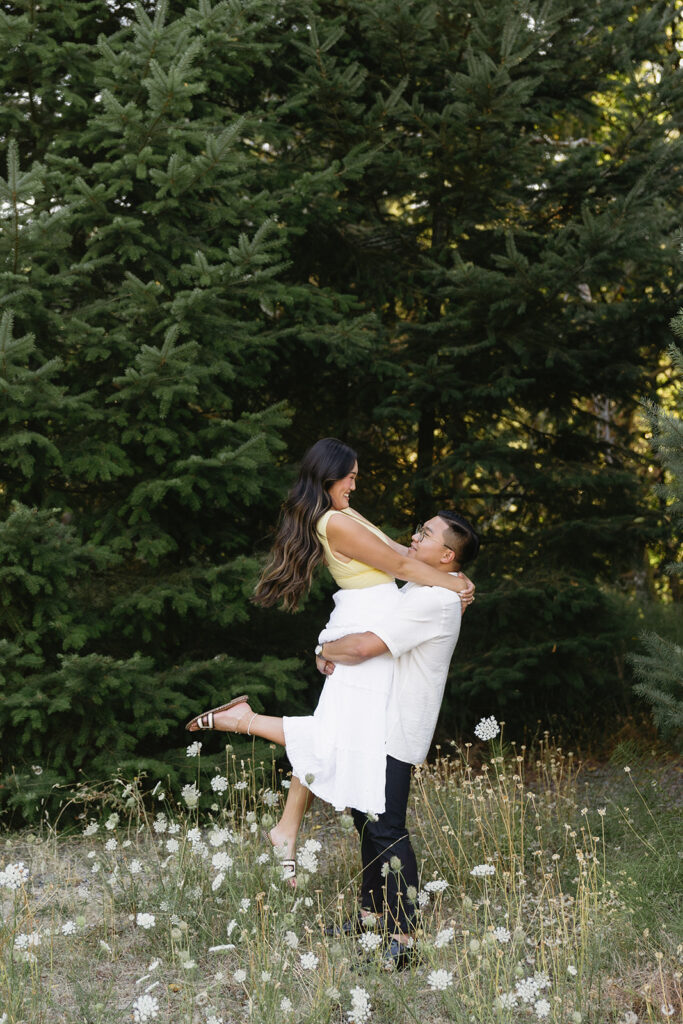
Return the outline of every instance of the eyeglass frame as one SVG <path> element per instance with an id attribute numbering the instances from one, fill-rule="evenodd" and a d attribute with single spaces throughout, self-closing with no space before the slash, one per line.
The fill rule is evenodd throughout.
<path id="1" fill-rule="evenodd" d="M 420 523 L 415 528 L 412 535 L 418 534 L 420 544 L 425 538 L 433 540 L 437 540 L 435 538 L 425 532 L 424 524 Z M 442 542 L 436 541 L 438 543 L 442 546 L 451 551 L 456 555 L 458 554 L 451 546 L 447 545 Z"/>

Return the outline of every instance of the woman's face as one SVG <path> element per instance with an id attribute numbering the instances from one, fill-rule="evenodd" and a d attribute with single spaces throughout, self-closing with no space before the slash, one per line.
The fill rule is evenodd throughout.
<path id="1" fill-rule="evenodd" d="M 349 498 L 351 492 L 355 490 L 356 485 L 355 481 L 358 473 L 358 463 L 356 462 L 351 470 L 345 477 L 335 482 L 329 487 L 328 491 L 332 504 L 333 510 L 342 510 L 348 508 L 350 504 Z"/>

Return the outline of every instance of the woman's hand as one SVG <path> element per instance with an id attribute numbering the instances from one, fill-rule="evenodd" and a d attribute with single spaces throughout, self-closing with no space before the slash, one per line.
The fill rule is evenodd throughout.
<path id="1" fill-rule="evenodd" d="M 316 656 L 316 666 L 322 675 L 329 676 L 334 672 L 335 667 L 334 663 L 320 656 Z"/>
<path id="2" fill-rule="evenodd" d="M 459 573 L 460 578 L 466 582 L 466 586 L 464 590 L 460 591 L 460 597 L 463 614 L 469 605 L 475 601 L 475 584 L 462 572 Z"/>

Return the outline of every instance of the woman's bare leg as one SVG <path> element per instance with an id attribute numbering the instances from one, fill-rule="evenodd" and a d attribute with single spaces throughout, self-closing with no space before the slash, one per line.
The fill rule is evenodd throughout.
<path id="1" fill-rule="evenodd" d="M 310 807 L 314 799 L 314 795 L 295 775 L 291 781 L 282 816 L 269 833 L 269 837 L 274 846 L 284 851 L 283 856 L 292 859 L 295 855 L 296 841 L 304 814 Z"/>
<path id="2" fill-rule="evenodd" d="M 268 834 L 272 845 L 277 848 L 283 859 L 294 859 L 298 834 L 304 815 L 314 801 L 314 794 L 294 775 L 288 792 L 282 816 Z M 254 712 L 246 701 L 223 711 L 214 713 L 214 730 L 233 732 L 244 735 L 257 736 L 270 742 L 285 746 L 283 722 L 281 717 L 262 715 Z M 190 731 L 196 731 L 196 726 Z"/>

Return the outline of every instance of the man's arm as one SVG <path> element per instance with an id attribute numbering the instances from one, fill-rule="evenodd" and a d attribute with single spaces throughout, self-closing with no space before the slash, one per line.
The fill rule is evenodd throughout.
<path id="1" fill-rule="evenodd" d="M 326 641 L 322 646 L 322 654 L 316 657 L 316 665 L 323 674 L 330 675 L 335 664 L 356 665 L 377 656 L 388 652 L 388 647 L 377 635 L 371 632 L 351 634 L 334 641 Z"/>

